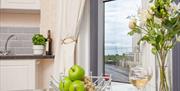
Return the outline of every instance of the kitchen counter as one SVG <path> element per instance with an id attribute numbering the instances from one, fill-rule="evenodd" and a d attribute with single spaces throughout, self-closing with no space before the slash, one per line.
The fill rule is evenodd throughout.
<path id="1" fill-rule="evenodd" d="M 50 77 L 51 73 L 53 70 L 53 65 L 54 61 L 53 60 L 54 56 L 52 55 L 36 55 L 30 54 L 32 55 L 22 54 L 17 54 L 19 55 L 14 55 L 0 56 L 0 83 L 4 83 L 2 84 L 0 84 L 0 91 L 10 91 L 15 90 L 20 91 L 16 89 L 37 89 L 35 88 L 42 84 L 39 84 L 36 82 L 42 81 L 42 80 L 46 82 L 46 78 L 48 81 L 48 77 Z M 32 91 L 30 90 L 23 90 L 26 91 Z M 12 81 L 13 78 L 13 83 Z M 43 84 L 47 84 L 45 83 L 44 83 Z M 41 79 L 42 78 L 44 79 Z"/>
<path id="2" fill-rule="evenodd" d="M 3 59 L 53 59 L 54 57 L 54 55 L 7 55 L 5 56 L 0 56 L 0 60 Z"/>
<path id="3" fill-rule="evenodd" d="M 107 89 L 106 91 L 138 91 L 134 86 L 130 84 L 118 83 L 112 82 L 111 90 Z M 38 89 L 36 90 L 12 90 L 15 91 L 56 91 L 52 89 Z M 147 90 L 150 91 L 155 91 L 153 90 Z M 147 91 L 146 89 L 145 91 Z"/>

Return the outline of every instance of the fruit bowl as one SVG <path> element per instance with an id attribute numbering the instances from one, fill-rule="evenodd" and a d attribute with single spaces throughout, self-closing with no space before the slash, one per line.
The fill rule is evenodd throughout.
<path id="1" fill-rule="evenodd" d="M 85 76 L 83 82 L 84 80 L 85 87 L 85 91 L 111 91 L 111 82 L 112 78 L 111 80 L 111 75 L 105 75 L 95 76 L 89 75 L 91 76 Z M 61 81 L 64 82 L 63 79 L 66 79 L 67 75 L 66 77 L 62 72 L 59 77 L 60 78 L 54 77 L 56 76 L 51 76 L 50 86 L 55 90 L 53 91 L 67 91 L 63 89 L 61 90 L 59 89 L 59 85 Z M 74 89 L 76 90 L 71 90 L 74 91 L 84 91 L 82 90 L 78 90 Z M 76 82 L 77 84 L 79 83 L 77 82 Z"/>

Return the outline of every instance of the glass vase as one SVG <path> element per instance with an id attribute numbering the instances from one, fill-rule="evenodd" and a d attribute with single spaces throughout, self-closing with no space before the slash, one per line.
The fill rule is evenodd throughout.
<path id="1" fill-rule="evenodd" d="M 165 56 L 162 56 L 156 55 L 156 91 L 172 91 L 172 72 L 171 74 L 172 70 L 172 60 L 170 56 L 171 53 L 167 53 L 169 54 Z"/>

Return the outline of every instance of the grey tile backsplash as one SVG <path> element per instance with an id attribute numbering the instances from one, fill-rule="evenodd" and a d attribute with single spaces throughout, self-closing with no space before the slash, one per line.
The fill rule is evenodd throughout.
<path id="1" fill-rule="evenodd" d="M 8 50 L 12 51 L 11 52 L 11 54 L 32 54 L 32 37 L 35 33 L 39 33 L 40 32 L 40 28 L 38 27 L 0 27 L 0 50 L 4 50 L 5 44 L 6 41 L 8 37 L 12 34 L 16 35 L 11 39 L 9 40 L 8 45 Z"/>

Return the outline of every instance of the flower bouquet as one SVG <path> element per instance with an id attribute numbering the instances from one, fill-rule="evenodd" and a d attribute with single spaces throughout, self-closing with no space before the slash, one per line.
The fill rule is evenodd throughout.
<path id="1" fill-rule="evenodd" d="M 129 24 L 129 28 L 133 31 L 131 31 L 127 34 L 132 35 L 137 34 L 141 34 L 142 36 L 138 43 L 139 45 L 142 41 L 146 42 L 152 46 L 152 53 L 156 56 L 158 63 L 158 70 L 159 76 L 158 87 L 158 91 L 172 91 L 172 87 L 170 83 L 170 81 L 168 81 L 168 60 L 167 56 L 168 54 L 175 45 L 178 39 L 178 37 L 180 34 L 180 5 L 172 1 L 174 0 L 151 0 L 150 3 L 151 4 L 150 7 L 144 10 L 142 10 L 138 11 L 138 15 L 136 16 L 131 17 Z"/>

